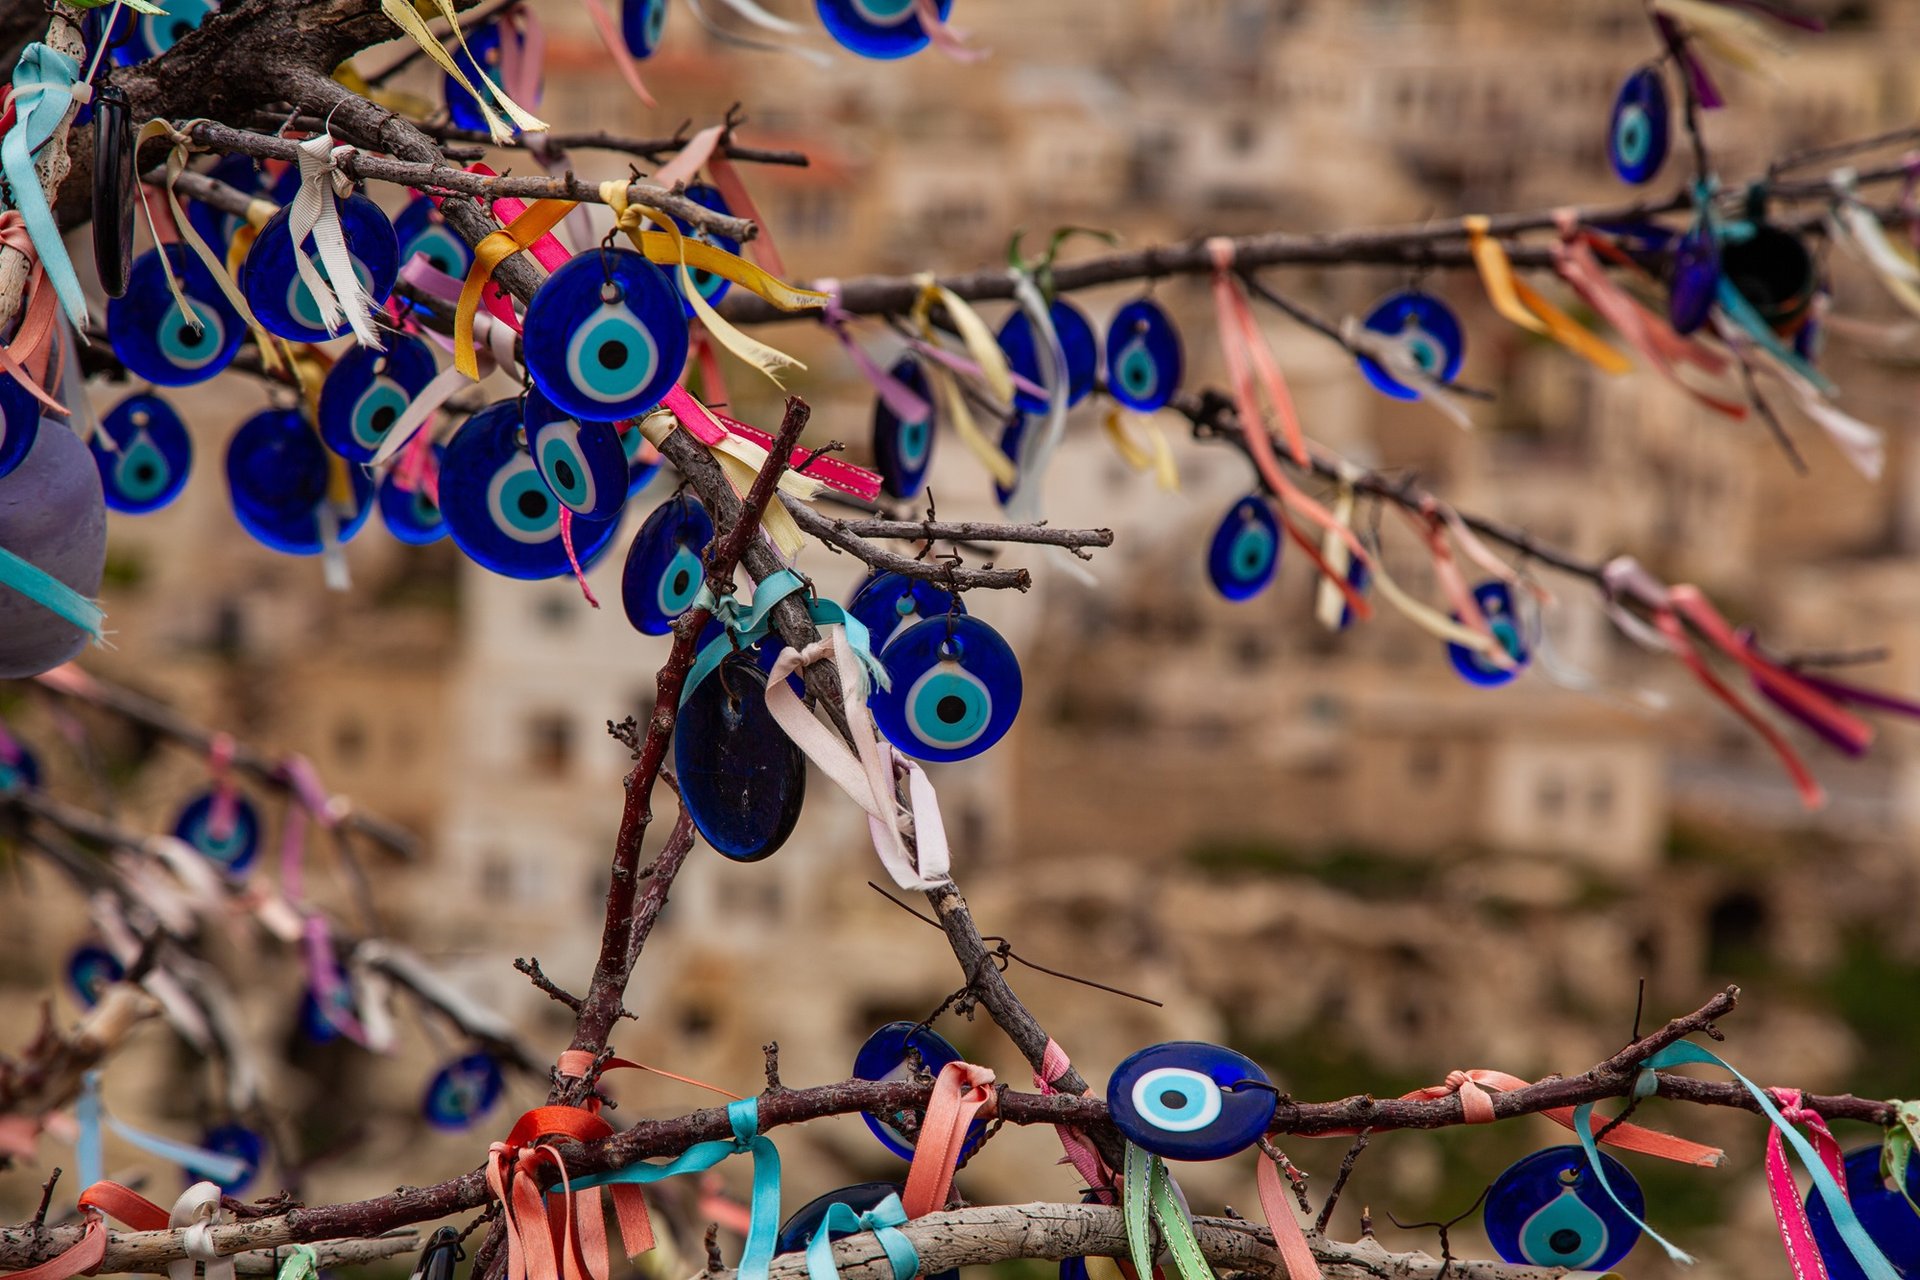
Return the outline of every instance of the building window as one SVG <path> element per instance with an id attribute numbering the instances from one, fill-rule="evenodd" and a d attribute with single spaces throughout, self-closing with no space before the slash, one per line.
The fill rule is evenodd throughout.
<path id="1" fill-rule="evenodd" d="M 1614 803 L 1614 790 L 1611 776 L 1602 775 L 1595 780 L 1589 789 L 1587 797 L 1589 815 L 1596 820 L 1605 820 L 1611 816 Z"/>
<path id="2" fill-rule="evenodd" d="M 485 897 L 496 900 L 506 899 L 512 892 L 512 867 L 510 861 L 498 851 L 489 851 L 482 859 L 479 878 L 481 891 Z"/>
<path id="3" fill-rule="evenodd" d="M 1542 818 L 1555 819 L 1561 816 L 1566 807 L 1567 795 L 1564 782 L 1556 775 L 1548 775 L 1540 780 L 1536 793 L 1536 807 Z"/>
<path id="4" fill-rule="evenodd" d="M 1431 784 L 1439 779 L 1444 767 L 1443 757 L 1438 747 L 1431 743 L 1418 743 L 1411 748 L 1407 757 L 1407 770 L 1410 780 L 1423 786 Z"/>
<path id="5" fill-rule="evenodd" d="M 570 766 L 573 745 L 571 721 L 564 715 L 556 712 L 543 712 L 528 718 L 526 729 L 526 753 L 528 766 L 537 775 L 552 778 L 565 776 Z"/>
<path id="6" fill-rule="evenodd" d="M 337 760 L 343 765 L 349 767 L 357 765 L 364 756 L 367 740 L 366 728 L 357 717 L 349 716 L 337 722 L 334 729 L 334 750 Z"/>

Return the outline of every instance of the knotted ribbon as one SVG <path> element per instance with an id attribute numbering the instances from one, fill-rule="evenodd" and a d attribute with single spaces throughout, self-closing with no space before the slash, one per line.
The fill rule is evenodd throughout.
<path id="1" fill-rule="evenodd" d="M 939 352 L 932 315 L 935 306 L 942 308 L 990 393 L 1004 405 L 1014 400 L 1014 381 L 1005 356 L 985 322 L 972 307 L 928 272 L 913 277 L 918 290 L 909 317 L 926 348 Z M 953 367 L 937 357 L 924 366 L 942 420 L 951 423 L 962 440 L 1001 488 L 1011 490 L 1018 475 L 1011 459 L 979 429 Z"/>
<path id="2" fill-rule="evenodd" d="M 1490 234 L 1490 220 L 1482 214 L 1462 219 L 1472 255 L 1489 299 L 1497 313 L 1518 326 L 1554 340 L 1609 374 L 1621 374 L 1631 371 L 1631 362 L 1515 275 L 1509 258 L 1500 242 Z"/>
<path id="3" fill-rule="evenodd" d="M 897 1193 L 890 1193 L 866 1213 L 856 1212 L 850 1205 L 837 1202 L 829 1206 L 805 1251 L 809 1280 L 838 1280 L 839 1270 L 833 1256 L 834 1235 L 871 1231 L 888 1259 L 895 1280 L 911 1280 L 920 1270 L 919 1256 L 913 1244 L 899 1228 L 909 1220 Z"/>
<path id="4" fill-rule="evenodd" d="M 1125 1156 L 1123 1211 L 1131 1259 L 1139 1277 L 1155 1275 L 1155 1253 L 1151 1239 L 1156 1226 L 1183 1280 L 1213 1280 L 1213 1274 L 1198 1244 L 1187 1207 L 1175 1193 L 1172 1178 L 1161 1158 L 1127 1141 Z"/>
<path id="5" fill-rule="evenodd" d="M 1794 1129 L 1770 1095 L 1712 1052 L 1683 1040 L 1656 1052 L 1643 1061 L 1633 1090 L 1636 1097 L 1651 1096 L 1659 1090 L 1658 1070 L 1677 1066 L 1697 1064 L 1716 1066 L 1728 1072 L 1750 1095 L 1774 1128 L 1769 1140 L 1768 1172 L 1770 1188 L 1778 1206 L 1780 1196 L 1798 1202 L 1778 1139 L 1783 1136 L 1791 1144 L 1829 1212 L 1836 1229 L 1869 1280 L 1898 1280 L 1899 1275 L 1862 1226 L 1847 1200 L 1838 1168 L 1830 1169 L 1819 1151 Z M 1690 1263 L 1692 1258 L 1661 1236 L 1620 1201 L 1600 1162 L 1591 1129 L 1592 1102 L 1575 1108 L 1574 1127 L 1596 1179 L 1621 1212 L 1636 1223 L 1678 1263 Z M 1820 1276 L 1818 1257 L 1809 1235 L 1800 1238 L 1807 1252 L 1797 1254 L 1795 1242 L 1787 1240 L 1787 1226 L 1783 1221 L 1782 1234 L 1799 1280 Z M 1805 1270 L 1809 1253 L 1815 1270 Z M 1829 1154 L 1839 1155 L 1835 1146 Z"/>
<path id="6" fill-rule="evenodd" d="M 47 277 L 23 215 L 17 209 L 0 210 L 0 245 L 22 254 L 31 263 L 18 325 L 10 341 L 0 345 L 0 367 L 38 400 L 46 411 L 66 418 L 70 411 L 45 389 L 54 349 L 59 344 L 61 329 L 55 322 L 57 310 L 55 293 L 44 285 Z"/>
<path id="7" fill-rule="evenodd" d="M 115 1182 L 98 1180 L 84 1188 L 77 1201 L 86 1223 L 81 1241 L 64 1252 L 33 1267 L 11 1273 L 8 1280 L 65 1280 L 94 1271 L 104 1260 L 109 1237 L 106 1221 L 109 1217 L 137 1231 L 148 1232 L 188 1226 L 181 1241 L 189 1256 L 168 1264 L 168 1280 L 193 1280 L 197 1265 L 204 1262 L 208 1280 L 233 1280 L 233 1259 L 218 1254 L 213 1247 L 211 1229 L 220 1222 L 220 1190 L 212 1182 L 199 1182 L 181 1194 L 171 1213 L 133 1190 Z"/>
<path id="8" fill-rule="evenodd" d="M 360 344 L 378 350 L 384 349 L 372 317 L 372 303 L 354 268 L 339 215 L 338 199 L 350 193 L 351 186 L 337 168 L 340 161 L 357 153 L 357 148 L 337 144 L 325 131 L 298 144 L 299 187 L 290 208 L 288 230 L 293 247 L 296 271 L 313 298 L 325 330 L 336 334 L 343 319 Z M 315 268 L 304 247 L 311 234 L 323 270 Z"/>
<path id="9" fill-rule="evenodd" d="M 1826 1280 L 1828 1271 L 1817 1245 L 1785 1155 L 1779 1127 L 1769 1131 L 1765 1161 L 1769 1194 L 1782 1244 L 1797 1280 Z M 1802 1093 L 1799 1089 L 1774 1088 L 1767 1091 L 1780 1107 L 1782 1118 L 1788 1125 L 1803 1124 L 1812 1135 L 1814 1148 L 1831 1177 L 1844 1189 L 1845 1183 L 1844 1156 L 1822 1116 L 1801 1106 Z"/>
<path id="10" fill-rule="evenodd" d="M 977 1118 L 994 1116 L 997 1099 L 994 1074 L 990 1069 L 962 1061 L 948 1062 L 936 1078 L 916 1139 L 902 1201 L 907 1218 L 917 1218 L 946 1207 L 954 1174 L 965 1147 L 969 1129 Z"/>
<path id="11" fill-rule="evenodd" d="M 53 138 L 77 99 L 86 93 L 77 59 L 44 43 L 34 42 L 26 45 L 14 67 L 10 100 L 14 123 L 0 137 L 0 164 L 40 260 L 70 322 L 83 331 L 89 318 L 85 296 L 50 208 L 35 165 L 34 155 Z"/>
<path id="12" fill-rule="evenodd" d="M 1063 1124 L 1054 1126 L 1065 1153 L 1064 1159 L 1073 1166 L 1101 1203 L 1112 1204 L 1112 1174 L 1083 1132 L 1075 1127 Z M 1072 1068 L 1072 1063 L 1064 1049 L 1049 1036 L 1044 1050 L 1040 1068 L 1033 1073 L 1033 1082 L 1042 1095 L 1053 1095 L 1061 1092 L 1055 1086 Z"/>
<path id="13" fill-rule="evenodd" d="M 633 1184 L 647 1185 L 679 1174 L 704 1172 L 733 1154 L 749 1154 L 753 1160 L 753 1181 L 750 1202 L 750 1226 L 738 1270 L 741 1280 L 766 1280 L 775 1249 L 780 1215 L 780 1155 L 771 1140 L 758 1132 L 758 1099 L 748 1098 L 730 1103 L 726 1109 L 733 1139 L 698 1143 L 669 1164 L 659 1165 L 641 1161 L 622 1169 L 581 1179 L 575 1185 L 576 1189 Z"/>

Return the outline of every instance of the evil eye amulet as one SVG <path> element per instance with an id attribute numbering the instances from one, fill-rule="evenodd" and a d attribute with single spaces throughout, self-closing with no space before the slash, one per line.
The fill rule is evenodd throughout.
<path id="1" fill-rule="evenodd" d="M 200 26 L 207 16 L 218 9 L 218 4 L 203 0 L 167 0 L 164 13 L 153 14 L 125 13 L 111 27 L 110 41 L 125 40 L 112 49 L 115 62 L 123 66 L 136 65 L 167 52 L 181 39 Z"/>
<path id="2" fill-rule="evenodd" d="M 620 441 L 628 463 L 627 495 L 630 499 L 639 494 L 660 471 L 663 461 L 657 451 L 651 449 L 642 432 L 635 425 L 619 430 Z"/>
<path id="3" fill-rule="evenodd" d="M 472 248 L 444 220 L 431 199 L 421 198 L 410 202 L 393 222 L 401 262 L 404 266 L 418 256 L 425 258 L 430 266 L 451 277 L 462 278 L 472 265 Z"/>
<path id="4" fill-rule="evenodd" d="M 1250 1059 L 1228 1048 L 1204 1042 L 1182 1041 L 1149 1046 L 1124 1060 L 1110 1077 L 1106 1098 L 1112 1123 L 1133 1144 L 1163 1158 L 1187 1161 L 1219 1160 L 1249 1148 L 1264 1134 L 1276 1108 L 1277 1096 L 1266 1073 Z"/>
<path id="5" fill-rule="evenodd" d="M 398 481 L 399 470 L 397 466 L 381 479 L 377 491 L 377 502 L 383 522 L 394 538 L 407 545 L 418 546 L 431 545 L 447 535 L 444 518 L 426 485 L 422 484 L 411 490 L 404 489 Z"/>
<path id="6" fill-rule="evenodd" d="M 12 758 L 0 753 L 0 796 L 18 791 L 35 789 L 40 785 L 41 774 L 37 758 L 32 752 L 15 742 L 13 746 Z"/>
<path id="7" fill-rule="evenodd" d="M 305 1038 L 315 1044 L 329 1043 L 340 1038 L 342 1031 L 332 1015 L 336 1014 L 357 1018 L 357 1011 L 351 992 L 343 976 L 336 972 L 337 984 L 329 1001 L 323 1003 L 318 994 L 310 988 L 305 994 L 300 1012 L 300 1029 Z"/>
<path id="8" fill-rule="evenodd" d="M 891 377 L 918 395 L 928 406 L 928 414 L 913 420 L 902 419 L 884 397 L 876 397 L 873 419 L 873 449 L 884 492 L 898 499 L 911 498 L 922 490 L 929 467 L 934 440 L 934 428 L 929 387 L 917 360 L 905 355 L 888 370 Z"/>
<path id="9" fill-rule="evenodd" d="M 293 555 L 317 555 L 325 549 L 323 521 L 332 521 L 337 542 L 344 544 L 358 533 L 372 513 L 372 484 L 362 467 L 345 467 L 349 490 L 346 509 L 321 510 L 328 505 L 332 463 L 316 432 L 297 411 L 267 410 L 245 421 L 230 440 L 226 460 L 227 481 L 236 520 L 249 535 L 270 549 Z"/>
<path id="10" fill-rule="evenodd" d="M 621 29 L 624 42 L 630 54 L 637 59 L 644 59 L 651 56 L 657 48 L 663 34 L 667 13 L 667 0 L 623 0 L 621 8 Z"/>
<path id="11" fill-rule="evenodd" d="M 615 249 L 579 255 L 557 269 L 536 293 L 526 312 L 524 349 L 528 371 L 536 385 L 559 409 L 581 421 L 616 421 L 638 416 L 658 403 L 684 368 L 688 350 L 687 326 L 677 289 L 658 267 L 633 250 Z"/>
<path id="12" fill-rule="evenodd" d="M 448 445 L 438 489 L 441 511 L 452 538 L 461 551 L 484 568 L 507 577 L 528 580 L 552 578 L 571 571 L 560 527 L 561 506 L 540 476 L 525 445 L 521 444 L 522 418 L 519 403 L 507 399 L 486 407 L 463 424 Z M 612 539 L 618 521 L 577 518 L 570 525 L 575 554 L 583 566 L 591 565 Z"/>
<path id="13" fill-rule="evenodd" d="M 268 333 L 297 342 L 322 342 L 348 331 L 344 318 L 337 329 L 328 329 L 312 293 L 299 275 L 290 227 L 291 206 L 282 209 L 260 230 L 242 265 L 238 282 L 257 321 Z M 394 227 L 375 203 L 357 192 L 336 206 L 351 265 L 373 307 L 383 304 L 393 289 L 400 263 L 399 246 Z M 320 268 L 311 233 L 299 248 Z"/>
<path id="14" fill-rule="evenodd" d="M 717 305 L 730 289 L 732 282 L 725 277 L 705 269 L 689 265 L 688 274 L 700 296 L 710 305 Z M 685 197 L 718 214 L 732 216 L 732 211 L 722 193 L 711 184 L 697 183 L 685 188 Z M 693 224 L 676 218 L 676 223 L 683 235 L 735 255 L 740 252 L 740 243 L 736 240 L 696 228 Z M 683 298 L 683 313 L 689 320 L 696 314 L 691 302 Z M 668 275 L 678 289 L 680 283 L 677 271 Z"/>
<path id="15" fill-rule="evenodd" d="M 98 945 L 88 944 L 78 947 L 70 956 L 67 967 L 67 977 L 76 997 L 84 1007 L 92 1008 L 107 987 L 122 980 L 125 975 L 125 968 L 114 955 Z"/>
<path id="16" fill-rule="evenodd" d="M 444 1130 L 465 1130 L 497 1106 L 505 1086 L 504 1074 L 498 1061 L 490 1054 L 480 1052 L 465 1056 L 441 1068 L 430 1080 L 422 1099 L 422 1112 L 429 1125 Z"/>
<path id="17" fill-rule="evenodd" d="M 1345 575 L 1345 580 L 1355 593 L 1363 597 L 1367 594 L 1371 579 L 1370 565 L 1367 561 L 1355 557 L 1350 559 Z M 1352 603 L 1343 602 L 1338 629 L 1344 632 L 1353 625 L 1355 618 Z"/>
<path id="18" fill-rule="evenodd" d="M 527 444 L 538 474 L 555 498 L 579 517 L 613 520 L 624 507 L 630 487 L 629 461 L 622 440 L 622 432 L 611 422 L 577 421 L 559 410 L 536 389 L 527 394 L 524 413 Z"/>
<path id="19" fill-rule="evenodd" d="M 322 440 L 335 452 L 352 463 L 370 463 L 392 427 L 438 372 L 431 350 L 421 339 L 405 335 L 389 336 L 387 351 L 357 346 L 339 359 L 326 374 L 318 401 L 317 418 Z"/>
<path id="20" fill-rule="evenodd" d="M 38 435 L 42 408 L 37 398 L 10 375 L 0 373 L 0 477 L 4 477 L 17 468 L 31 450 Z"/>
<path id="21" fill-rule="evenodd" d="M 1622 86 L 1613 105 L 1609 129 L 1608 154 L 1614 171 L 1623 181 L 1637 185 L 1650 181 L 1662 166 L 1668 154 L 1670 139 L 1670 114 L 1665 82 L 1657 67 L 1644 67 L 1631 75 Z"/>
<path id="22" fill-rule="evenodd" d="M 968 611 L 958 597 L 932 583 L 891 572 L 881 572 L 873 575 L 855 594 L 846 612 L 867 628 L 869 648 L 876 653 L 883 653 L 888 644 L 915 620 L 942 617 L 951 612 L 963 615 Z"/>
<path id="23" fill-rule="evenodd" d="M 775 1255 L 805 1251 L 818 1232 L 826 1215 L 834 1205 L 844 1204 L 857 1213 L 864 1214 L 874 1209 L 891 1195 L 904 1195 L 904 1184 L 879 1181 L 863 1183 L 837 1189 L 814 1199 L 793 1213 L 781 1227 L 775 1242 Z M 928 1276 L 927 1280 L 958 1280 L 959 1272 L 952 1270 Z M 828 1239 L 840 1240 L 853 1232 L 832 1230 Z"/>
<path id="24" fill-rule="evenodd" d="M 1482 652 L 1454 643 L 1448 643 L 1448 655 L 1459 674 L 1470 683 L 1483 687 L 1497 687 L 1510 683 L 1529 663 L 1531 657 L 1514 604 L 1511 590 L 1506 583 L 1495 580 L 1479 584 L 1473 594 L 1493 636 L 1512 660 L 1511 666 L 1504 669 L 1491 663 Z"/>
<path id="25" fill-rule="evenodd" d="M 674 728 L 675 767 L 682 798 L 698 832 L 718 852 L 732 861 L 751 862 L 767 858 L 781 847 L 795 828 L 805 797 L 806 757 L 766 708 L 767 677 L 749 653 L 726 657 L 682 703 Z"/>
<path id="26" fill-rule="evenodd" d="M 1059 298 L 1050 305 L 1049 314 L 1065 357 L 1069 406 L 1076 405 L 1090 393 L 1095 383 L 1099 358 L 1099 343 L 1087 317 L 1074 304 Z M 1024 309 L 1014 311 L 999 331 L 998 340 L 1012 371 L 1038 386 L 1045 386 L 1039 340 Z M 1037 395 L 1015 388 L 1015 406 L 1029 413 L 1046 412 L 1049 403 L 1044 395 Z"/>
<path id="27" fill-rule="evenodd" d="M 1259 593 L 1271 583 L 1278 568 L 1281 546 L 1281 530 L 1271 506 L 1261 497 L 1250 496 L 1240 500 L 1229 510 L 1211 540 L 1208 556 L 1209 577 L 1222 596 L 1231 601 L 1243 601 Z"/>
<path id="28" fill-rule="evenodd" d="M 920 1067 L 936 1078 L 947 1064 L 961 1060 L 961 1055 L 948 1041 L 924 1025 L 901 1020 L 881 1026 L 865 1041 L 855 1056 L 852 1074 L 855 1079 L 885 1082 L 906 1081 L 915 1077 L 915 1066 L 911 1059 L 917 1053 Z M 898 1157 L 911 1160 L 915 1143 L 905 1133 L 865 1112 L 862 1117 L 881 1144 Z M 985 1129 L 978 1120 L 970 1129 L 964 1146 L 971 1149 Z"/>
<path id="29" fill-rule="evenodd" d="M 1164 407 L 1178 388 L 1183 372 L 1183 354 L 1179 335 L 1165 311 L 1150 299 L 1142 298 L 1126 304 L 1114 316 L 1106 335 L 1107 389 L 1116 401 L 1138 412 L 1149 413 Z"/>
<path id="30" fill-rule="evenodd" d="M 266 1141 L 260 1134 L 237 1124 L 227 1124 L 207 1130 L 199 1145 L 206 1150 L 233 1157 L 243 1163 L 244 1167 L 238 1177 L 228 1182 L 216 1183 L 224 1195 L 238 1195 L 256 1180 L 266 1157 Z M 200 1181 L 200 1175 L 190 1172 L 187 1177 L 192 1181 Z"/>
<path id="31" fill-rule="evenodd" d="M 1711 227 L 1703 222 L 1697 222 L 1682 238 L 1674 253 L 1669 302 L 1669 317 L 1675 330 L 1683 334 L 1692 333 L 1705 325 L 1715 302 L 1721 271 L 1721 257 L 1718 241 Z"/>
<path id="32" fill-rule="evenodd" d="M 243 324 L 203 263 L 183 246 L 176 244 L 150 250 L 134 260 L 124 294 L 107 302 L 108 338 L 117 358 L 135 376 L 160 386 L 190 385 L 206 381 L 225 369 L 235 356 L 243 335 Z M 183 314 L 167 283 L 163 252 L 178 279 L 189 314 Z"/>
<path id="33" fill-rule="evenodd" d="M 926 47 L 930 39 L 917 14 L 914 0 L 816 0 L 817 11 L 830 37 L 856 55 L 872 59 L 887 60 L 906 57 Z M 939 0 L 938 13 L 943 22 L 952 9 L 952 0 Z"/>
<path id="34" fill-rule="evenodd" d="M 988 750 L 1002 738 L 1015 720 L 1023 692 L 1018 660 L 1003 638 L 985 622 L 970 616 L 951 615 L 924 619 L 894 638 L 881 656 L 892 687 L 875 691 L 871 702 L 876 724 L 893 745 L 913 758 L 937 763 L 966 759 Z"/>
<path id="35" fill-rule="evenodd" d="M 630 623 L 644 635 L 665 635 L 671 631 L 673 620 L 690 608 L 704 581 L 703 555 L 715 532 L 712 521 L 699 501 L 683 492 L 655 509 L 643 524 L 629 548 L 622 579 L 622 603 Z"/>
<path id="36" fill-rule="evenodd" d="M 1389 338 L 1403 342 L 1426 375 L 1443 384 L 1452 382 L 1459 374 L 1464 358 L 1464 333 L 1455 314 L 1438 298 L 1412 290 L 1393 293 L 1377 304 L 1364 319 L 1365 328 Z M 1375 388 L 1394 399 L 1417 400 L 1421 392 L 1395 379 L 1372 358 L 1362 355 L 1357 360 L 1364 375 Z"/>
<path id="37" fill-rule="evenodd" d="M 1508 1263 L 1604 1272 L 1622 1260 L 1638 1241 L 1642 1231 L 1633 1218 L 1645 1218 L 1644 1198 L 1638 1183 L 1621 1163 L 1603 1152 L 1596 1152 L 1609 1186 L 1634 1216 L 1628 1217 L 1606 1192 L 1580 1145 L 1563 1145 L 1536 1152 L 1510 1166 L 1493 1182 L 1485 1200 L 1484 1225 L 1493 1250 Z"/>
<path id="38" fill-rule="evenodd" d="M 173 408 L 156 395 L 142 394 L 124 398 L 107 413 L 89 444 L 100 473 L 104 499 L 108 508 L 130 514 L 142 514 L 160 509 L 174 500 L 182 490 L 191 471 L 192 445 L 189 434 Z"/>
<path id="39" fill-rule="evenodd" d="M 207 791 L 187 803 L 174 822 L 173 835 L 228 872 L 236 875 L 247 871 L 257 855 L 261 828 L 256 808 L 244 797 L 236 795 L 233 800 L 231 825 L 224 834 L 216 834 L 214 827 L 215 794 Z"/>
<path id="40" fill-rule="evenodd" d="M 1902 1277 L 1920 1274 L 1920 1215 L 1909 1205 L 1908 1196 L 1920 1201 L 1920 1161 L 1908 1161 L 1904 1196 L 1898 1187 L 1889 1187 L 1882 1173 L 1882 1146 L 1876 1145 L 1849 1151 L 1844 1160 L 1845 1187 L 1851 1207 L 1868 1236 Z M 1831 1212 L 1817 1192 L 1810 1191 L 1804 1204 L 1813 1239 L 1830 1280 L 1865 1280 L 1865 1273 L 1834 1225 Z"/>

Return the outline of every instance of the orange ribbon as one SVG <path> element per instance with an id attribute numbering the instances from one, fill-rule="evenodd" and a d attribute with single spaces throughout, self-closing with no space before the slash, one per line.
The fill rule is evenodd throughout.
<path id="1" fill-rule="evenodd" d="M 937 1076 L 915 1144 L 914 1154 L 902 1198 L 903 1207 L 910 1220 L 944 1208 L 949 1197 L 954 1173 L 963 1151 L 968 1130 L 975 1119 L 996 1113 L 995 1075 L 990 1069 L 961 1061 L 948 1062 Z"/>

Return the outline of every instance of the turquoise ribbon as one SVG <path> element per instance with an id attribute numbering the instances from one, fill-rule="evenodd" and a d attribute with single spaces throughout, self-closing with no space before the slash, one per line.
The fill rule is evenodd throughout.
<path id="1" fill-rule="evenodd" d="M 13 82 L 16 123 L 0 140 L 0 164 L 39 257 L 69 319 L 77 328 L 86 326 L 87 302 L 40 184 L 33 154 L 51 140 L 73 101 L 80 70 L 78 60 L 41 42 L 27 44 L 14 69 Z"/>
<path id="2" fill-rule="evenodd" d="M 829 1207 L 806 1250 L 809 1280 L 838 1280 L 839 1272 L 833 1256 L 832 1245 L 834 1233 L 849 1234 L 872 1230 L 892 1267 L 894 1280 L 909 1280 L 919 1272 L 920 1263 L 916 1248 L 898 1228 L 908 1220 L 898 1194 L 892 1193 L 866 1213 L 859 1213 L 845 1203 L 835 1203 Z"/>
<path id="3" fill-rule="evenodd" d="M 744 607 L 731 596 L 717 597 L 703 584 L 690 609 L 706 608 L 721 624 L 725 633 L 705 646 L 697 656 L 682 689 L 680 701 L 682 706 L 708 675 L 729 655 L 756 643 L 774 631 L 771 615 L 776 604 L 806 589 L 806 582 L 792 570 L 782 569 L 757 583 L 751 604 Z M 841 625 L 870 681 L 884 689 L 890 684 L 884 668 L 871 652 L 869 634 L 865 626 L 834 601 L 810 596 L 806 601 L 807 612 L 816 626 Z"/>
<path id="4" fill-rule="evenodd" d="M 1720 308 L 1758 345 L 1764 349 L 1774 358 L 1817 387 L 1823 394 L 1832 395 L 1835 385 L 1819 371 L 1801 359 L 1797 353 L 1783 343 L 1755 308 L 1726 276 L 1722 275 L 1717 282 L 1716 301 Z"/>
<path id="5" fill-rule="evenodd" d="M 664 1165 L 641 1161 L 620 1170 L 570 1181 L 574 1190 L 619 1183 L 648 1185 L 679 1174 L 704 1172 L 733 1154 L 751 1154 L 753 1161 L 753 1181 L 750 1202 L 750 1225 L 738 1271 L 741 1280 L 766 1280 L 775 1251 L 780 1214 L 780 1159 L 772 1141 L 758 1132 L 758 1098 L 747 1098 L 729 1104 L 726 1111 L 734 1136 L 731 1141 L 717 1140 L 696 1144 L 672 1162 Z"/>
<path id="6" fill-rule="evenodd" d="M 148 1133 L 123 1123 L 106 1113 L 100 1099 L 100 1071 L 85 1072 L 81 1094 L 75 1105 L 75 1116 L 79 1132 L 75 1141 L 78 1171 L 83 1190 L 104 1178 L 103 1127 L 136 1148 L 222 1184 L 235 1182 L 246 1173 L 248 1166 L 242 1159 Z"/>
<path id="7" fill-rule="evenodd" d="M 1763 1114 L 1785 1137 L 1810 1175 L 1814 1189 L 1828 1209 L 1837 1230 L 1869 1280 L 1900 1280 L 1900 1274 L 1889 1262 L 1856 1217 L 1845 1194 L 1808 1140 L 1787 1122 L 1769 1095 L 1716 1054 L 1683 1040 L 1644 1059 L 1634 1090 L 1635 1097 L 1650 1096 L 1658 1087 L 1655 1071 L 1683 1065 L 1714 1065 L 1728 1072 L 1755 1100 Z M 1658 1234 L 1627 1207 L 1609 1185 L 1591 1131 L 1592 1102 L 1576 1107 L 1573 1124 L 1589 1163 L 1603 1189 L 1626 1217 L 1640 1225 L 1676 1262 L 1690 1263 L 1694 1260 Z"/>
<path id="8" fill-rule="evenodd" d="M 4 547 L 0 547 L 0 587 L 10 590 L 54 613 L 84 631 L 93 642 L 102 640 L 104 612 L 100 606 L 52 575 Z M 48 429 L 66 430 L 63 424 L 49 424 Z"/>

